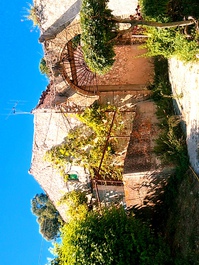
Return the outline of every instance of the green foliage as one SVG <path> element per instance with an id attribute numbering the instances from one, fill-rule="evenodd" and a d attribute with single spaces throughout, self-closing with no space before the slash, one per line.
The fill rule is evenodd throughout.
<path id="1" fill-rule="evenodd" d="M 32 21 L 33 22 L 33 26 L 36 27 L 36 26 L 40 26 L 40 21 L 38 13 L 38 9 L 37 7 L 30 4 L 29 3 L 29 8 L 28 12 L 27 19 Z"/>
<path id="2" fill-rule="evenodd" d="M 72 41 L 72 45 L 74 50 L 80 45 L 81 37 L 81 35 L 79 34 L 75 36 L 71 41 Z"/>
<path id="3" fill-rule="evenodd" d="M 163 132 L 159 137 L 156 143 L 156 146 L 154 150 L 157 154 L 161 155 L 161 156 L 164 161 L 173 163 L 178 164 L 179 162 L 183 164 L 185 161 L 187 165 L 187 157 L 186 142 L 184 138 L 181 134 L 182 134 L 180 126 L 180 118 L 179 120 L 177 116 L 172 116 L 167 119 L 167 123 L 168 125 Z"/>
<path id="4" fill-rule="evenodd" d="M 161 0 L 157 1 L 153 0 L 141 0 L 139 1 L 142 8 L 142 14 L 143 14 L 145 19 L 150 20 L 154 20 L 158 22 L 165 22 L 169 20 L 164 18 L 168 17 L 167 16 L 167 12 L 168 0 Z"/>
<path id="5" fill-rule="evenodd" d="M 55 146 L 45 154 L 45 160 L 50 161 L 63 177 L 67 180 L 67 164 L 69 167 L 70 164 L 83 166 L 89 170 L 92 178 L 97 171 L 100 164 L 108 133 L 111 124 L 113 113 L 114 107 L 109 113 L 110 107 L 102 107 L 95 104 L 91 107 L 86 109 L 83 114 L 77 116 L 82 122 L 82 124 L 70 130 L 67 136 L 62 144 Z M 104 179 L 106 178 L 121 179 L 122 175 L 122 168 L 115 165 L 114 160 L 115 156 L 113 147 L 116 142 L 115 138 L 111 138 L 107 145 L 106 150 L 100 172 L 100 174 Z M 121 115 L 117 113 L 113 128 L 112 129 L 112 133 L 116 133 L 121 129 L 122 125 Z"/>
<path id="6" fill-rule="evenodd" d="M 181 20 L 185 17 L 192 16 L 196 18 L 198 18 L 199 16 L 199 9 L 198 0 L 170 0 L 172 1 L 168 1 L 168 5 L 167 9 L 168 14 L 169 14 L 173 21 Z"/>
<path id="7" fill-rule="evenodd" d="M 56 244 L 54 248 L 54 253 L 60 265 L 70 265 L 79 264 L 86 265 L 90 264 L 111 265 L 133 265 L 166 264 L 170 264 L 169 252 L 168 249 L 161 239 L 155 236 L 146 226 L 142 224 L 131 215 L 127 215 L 123 208 L 117 208 L 113 207 L 108 209 L 103 209 L 101 213 L 92 211 L 87 213 L 84 219 L 80 221 L 76 219 L 65 225 L 62 230 L 61 235 L 62 240 L 60 244 Z"/>
<path id="8" fill-rule="evenodd" d="M 147 27 L 146 31 L 149 37 L 143 47 L 147 48 L 148 51 L 147 56 L 163 56 L 168 59 L 174 56 L 181 60 L 185 62 L 193 61 L 197 60 L 196 56 L 199 52 L 198 34 L 194 28 L 190 27 L 189 34 L 192 38 L 187 38 L 186 34 L 185 34 L 177 28 L 167 29 L 158 29 L 153 27 Z M 165 22 L 182 20 L 186 17 L 190 16 L 197 17 L 199 16 L 199 10 L 197 0 L 190 1 L 184 0 L 171 1 L 165 0 L 156 1 L 152 0 L 141 0 L 142 11 L 143 15 L 146 20 L 154 20 L 158 22 Z"/>
<path id="9" fill-rule="evenodd" d="M 159 22 L 165 22 L 165 19 L 170 21 L 176 21 L 183 20 L 184 17 L 192 16 L 198 19 L 199 15 L 199 9 L 198 0 L 161 0 L 157 1 L 153 0 L 140 0 L 139 2 L 141 6 L 142 10 L 142 13 L 145 19 L 158 21 Z"/>
<path id="10" fill-rule="evenodd" d="M 190 40 L 186 38 L 187 37 L 178 30 L 174 29 L 160 29 L 162 30 L 155 28 L 147 28 L 147 33 L 149 37 L 146 42 L 142 47 L 147 48 L 148 52 L 147 51 L 147 56 L 159 56 L 157 55 L 163 56 L 166 58 L 170 58 L 174 56 L 179 59 L 186 62 L 191 61 L 195 61 L 197 60 L 196 55 L 199 51 L 198 37 L 196 35 L 194 40 Z M 194 35 L 196 33 L 193 33 L 193 37 Z"/>
<path id="11" fill-rule="evenodd" d="M 115 24 L 108 19 L 112 17 L 111 12 L 107 7 L 108 0 L 82 0 L 82 7 L 80 12 L 82 33 L 81 38 L 82 50 L 83 48 L 85 62 L 86 62 L 91 71 L 101 75 L 107 73 L 111 68 L 114 62 L 114 57 L 115 55 L 112 42 L 110 41 L 113 37 L 113 29 Z"/>
<path id="12" fill-rule="evenodd" d="M 36 194 L 34 198 L 31 201 L 31 209 L 33 214 L 37 216 L 37 220 L 39 224 L 40 228 L 40 232 L 45 239 L 49 241 L 55 239 L 59 236 L 60 232 L 59 230 L 63 223 L 62 219 L 59 213 L 54 206 L 46 194 L 40 193 L 42 194 Z"/>
<path id="13" fill-rule="evenodd" d="M 67 216 L 70 223 L 70 220 L 75 218 L 79 220 L 83 218 L 85 218 L 84 217 L 88 210 L 87 201 L 86 192 L 85 192 L 81 190 L 74 190 L 72 191 L 67 193 L 60 199 L 59 204 L 66 204 L 68 208 L 67 212 Z"/>
<path id="14" fill-rule="evenodd" d="M 163 57 L 157 57 L 154 62 L 155 66 L 155 70 L 156 76 L 155 74 L 154 84 L 150 87 L 153 91 L 153 98 L 157 105 L 157 114 L 160 120 L 160 127 L 162 128 L 162 132 L 157 140 L 156 145 L 154 151 L 162 157 L 163 161 L 168 162 L 174 163 L 178 165 L 180 164 L 186 167 L 188 162 L 187 153 L 186 142 L 181 130 L 180 121 L 179 117 L 174 114 L 171 88 L 168 77 L 168 67 L 167 60 L 163 59 Z"/>
<path id="15" fill-rule="evenodd" d="M 50 72 L 48 67 L 47 66 L 45 58 L 42 58 L 39 65 L 39 69 L 42 74 L 44 74 L 48 75 L 49 73 Z"/>

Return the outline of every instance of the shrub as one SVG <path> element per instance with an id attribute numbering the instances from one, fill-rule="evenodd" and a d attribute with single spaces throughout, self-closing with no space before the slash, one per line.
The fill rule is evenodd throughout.
<path id="1" fill-rule="evenodd" d="M 28 20 L 32 20 L 33 24 L 34 27 L 39 26 L 40 26 L 40 20 L 38 12 L 38 8 L 35 6 L 29 4 L 29 8 L 27 18 Z"/>
<path id="2" fill-rule="evenodd" d="M 83 191 L 79 189 L 78 190 L 74 190 L 66 193 L 60 200 L 59 203 L 60 205 L 64 204 L 67 205 L 68 209 L 66 214 L 67 214 L 68 221 L 70 222 L 70 220 L 75 218 L 79 220 L 83 218 L 85 218 L 84 217 L 88 210 L 87 201 L 86 192 Z"/>
<path id="3" fill-rule="evenodd" d="M 88 212 L 88 213 L 83 220 L 73 220 L 62 228 L 62 242 L 55 245 L 54 252 L 59 263 L 59 265 L 72 265 L 76 264 L 83 265 L 93 264 L 108 265 L 147 265 L 170 264 L 169 252 L 167 247 L 159 237 L 155 237 L 151 230 L 137 220 L 131 215 L 128 216 L 122 207 L 118 208 L 113 207 L 108 209 L 103 209 L 101 213 L 97 212 Z"/>
<path id="4" fill-rule="evenodd" d="M 112 16 L 110 11 L 107 7 L 108 0 L 101 0 L 97 1 L 93 0 L 84 0 L 82 4 L 81 13 L 80 11 L 82 33 L 81 38 L 82 50 L 83 48 L 85 62 L 86 62 L 91 71 L 101 75 L 107 73 L 111 68 L 114 62 L 114 58 L 115 54 L 113 48 L 113 43 L 109 41 L 113 38 L 113 34 L 112 30 L 115 24 L 107 19 L 107 18 Z"/>
<path id="5" fill-rule="evenodd" d="M 142 8 L 142 13 L 147 20 L 154 20 L 158 22 L 164 22 L 168 21 L 167 14 L 167 12 L 168 0 L 158 0 L 160 1 L 152 0 L 141 0 L 139 1 Z"/>
<path id="6" fill-rule="evenodd" d="M 156 57 L 154 61 L 155 65 L 155 70 L 156 74 L 155 76 L 154 83 L 151 87 L 153 94 L 153 98 L 157 105 L 157 114 L 160 120 L 160 127 L 162 128 L 162 132 L 159 136 L 156 142 L 156 147 L 155 145 L 154 151 L 159 155 L 160 155 L 164 162 L 175 163 L 184 167 L 186 167 L 188 162 L 186 142 L 181 129 L 180 122 L 181 121 L 179 117 L 175 115 L 173 105 L 171 88 L 168 77 L 168 67 L 167 60 L 162 57 Z"/>
<path id="7" fill-rule="evenodd" d="M 67 136 L 64 140 L 62 144 L 53 147 L 45 154 L 45 159 L 53 164 L 53 165 L 66 180 L 67 178 L 66 167 L 70 164 L 83 166 L 88 169 L 92 177 L 94 177 L 99 168 L 106 142 L 110 126 L 112 121 L 114 107 L 111 112 L 105 110 L 110 110 L 111 106 L 104 107 L 94 104 L 92 107 L 88 108 L 80 115 L 78 117 L 82 124 L 70 130 Z M 115 165 L 114 144 L 118 141 L 114 138 L 111 138 L 107 144 L 102 164 L 101 163 L 100 173 L 101 177 L 105 179 L 109 178 L 114 179 L 122 179 L 122 167 Z M 116 134 L 120 131 L 122 127 L 122 122 L 121 115 L 118 111 L 111 132 Z"/>
<path id="8" fill-rule="evenodd" d="M 39 65 L 39 69 L 42 74 L 44 74 L 48 75 L 49 73 L 50 72 L 48 67 L 47 66 L 45 58 L 42 58 Z"/>
<path id="9" fill-rule="evenodd" d="M 186 38 L 187 37 L 178 30 L 174 29 L 162 29 L 160 30 L 156 28 L 147 28 L 147 33 L 149 37 L 146 42 L 143 46 L 145 49 L 146 47 L 148 51 L 146 55 L 149 56 L 163 56 L 168 59 L 174 56 L 181 60 L 186 62 L 191 61 L 196 61 L 196 54 L 199 53 L 199 45 L 197 40 L 197 36 L 196 35 L 194 40 L 190 40 Z M 193 35 L 194 37 L 194 32 Z"/>

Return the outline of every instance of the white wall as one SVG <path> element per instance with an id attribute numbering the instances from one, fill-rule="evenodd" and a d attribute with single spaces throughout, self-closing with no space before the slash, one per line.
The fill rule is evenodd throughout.
<path id="1" fill-rule="evenodd" d="M 187 144 L 190 162 L 195 171 L 199 174 L 199 63 L 190 63 L 186 64 L 174 58 L 169 60 L 169 75 L 175 100 L 176 100 L 178 107 L 183 119 L 186 126 L 185 128 L 187 137 Z"/>

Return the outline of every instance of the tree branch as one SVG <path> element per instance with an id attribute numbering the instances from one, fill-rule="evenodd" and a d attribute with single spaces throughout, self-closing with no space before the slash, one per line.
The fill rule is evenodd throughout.
<path id="1" fill-rule="evenodd" d="M 195 23 L 195 21 L 192 17 L 188 20 L 184 21 L 173 22 L 167 23 L 161 23 L 152 21 L 140 20 L 123 19 L 119 19 L 115 17 L 110 18 L 108 19 L 110 20 L 117 23 L 127 23 L 131 24 L 131 26 L 128 30 L 134 26 L 140 25 L 144 26 L 148 26 L 160 28 L 169 28 L 181 26 L 186 26 L 191 25 Z"/>

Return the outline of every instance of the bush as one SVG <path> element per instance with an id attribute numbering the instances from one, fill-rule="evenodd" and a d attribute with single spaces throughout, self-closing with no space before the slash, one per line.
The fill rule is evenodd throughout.
<path id="1" fill-rule="evenodd" d="M 60 200 L 59 203 L 60 205 L 64 204 L 67 205 L 67 216 L 69 223 L 71 219 L 76 218 L 80 219 L 84 217 L 88 210 L 87 201 L 86 192 L 83 191 L 78 189 L 79 190 L 74 190 L 66 193 Z"/>
<path id="2" fill-rule="evenodd" d="M 198 34 L 196 30 L 191 25 L 189 28 L 189 33 L 190 37 L 188 39 L 181 28 L 181 31 L 178 27 L 170 29 L 160 29 L 149 27 L 146 28 L 146 31 L 149 37 L 143 47 L 148 49 L 147 56 L 163 56 L 168 59 L 174 56 L 181 60 L 185 62 L 193 61 L 197 60 L 196 56 L 199 52 Z M 153 20 L 159 22 L 166 22 L 183 20 L 189 16 L 198 17 L 199 13 L 196 12 L 197 8 L 196 0 L 192 1 L 181 0 L 175 1 L 162 0 L 158 1 L 152 0 L 141 0 L 142 11 L 143 15 L 146 20 Z M 192 7 L 195 6 L 195 8 Z"/>
<path id="3" fill-rule="evenodd" d="M 160 1 L 152 0 L 141 0 L 139 1 L 142 8 L 142 13 L 147 20 L 154 20 L 158 22 L 164 22 L 168 21 L 167 14 L 167 12 L 168 0 L 158 0 Z"/>
<path id="4" fill-rule="evenodd" d="M 62 228 L 62 242 L 55 245 L 54 252 L 59 265 L 73 265 L 77 264 L 82 265 L 94 264 L 107 265 L 140 265 L 171 264 L 170 255 L 167 247 L 159 237 L 156 238 L 150 230 L 131 215 L 127 216 L 127 215 L 123 208 L 117 208 L 113 207 L 109 209 L 103 209 L 102 213 L 96 212 L 88 212 L 83 221 L 73 220 Z"/>
<path id="5" fill-rule="evenodd" d="M 50 72 L 48 66 L 47 68 L 46 60 L 43 58 L 42 58 L 39 65 L 39 69 L 42 74 L 44 74 L 48 75 L 49 73 Z"/>
<path id="6" fill-rule="evenodd" d="M 112 16 L 111 11 L 107 7 L 108 0 L 97 0 L 99 1 L 91 0 L 83 0 L 82 6 L 80 14 L 81 20 L 81 26 L 82 30 L 81 41 L 85 61 L 92 72 L 103 75 L 108 72 L 111 68 L 114 62 L 114 58 L 115 54 L 113 49 L 113 45 L 110 41 L 113 36 L 112 30 L 115 24 L 107 19 L 107 18 Z"/>
<path id="7" fill-rule="evenodd" d="M 94 104 L 93 106 L 86 108 L 84 112 L 78 116 L 78 117 L 82 124 L 70 130 L 67 136 L 61 144 L 53 147 L 45 154 L 45 159 L 53 164 L 53 165 L 66 180 L 68 175 L 66 169 L 67 165 L 71 164 L 76 165 L 83 166 L 89 170 L 91 177 L 94 177 L 99 168 L 106 142 L 110 126 L 112 121 L 114 108 L 109 107 L 111 106 L 104 107 Z M 116 138 L 111 138 L 106 146 L 106 150 L 100 170 L 100 176 L 104 179 L 122 179 L 122 167 L 115 165 L 115 160 L 116 156 L 114 154 L 114 146 L 117 140 Z M 120 131 L 122 127 L 122 122 L 121 115 L 118 111 L 111 132 L 116 135 Z M 110 112 L 106 110 L 111 110 Z"/>
<path id="8" fill-rule="evenodd" d="M 179 30 L 173 29 L 162 29 L 160 30 L 156 28 L 147 28 L 147 33 L 149 37 L 146 42 L 143 46 L 145 49 L 146 47 L 148 51 L 146 55 L 149 56 L 163 56 L 168 59 L 174 56 L 179 59 L 186 62 L 192 61 L 196 61 L 197 60 L 196 55 L 199 51 L 199 45 L 197 41 L 197 36 L 195 36 L 196 40 L 191 40 L 187 39 L 185 35 L 180 32 Z"/>
<path id="9" fill-rule="evenodd" d="M 154 151 L 161 157 L 164 162 L 175 163 L 178 165 L 183 165 L 186 167 L 188 162 L 187 153 L 186 141 L 181 128 L 180 123 L 181 121 L 179 117 L 175 115 L 173 105 L 173 97 L 170 83 L 168 77 L 168 65 L 167 60 L 162 57 L 156 57 L 154 61 L 155 69 L 155 76 L 153 85 L 149 88 L 154 92 L 152 96 L 157 105 L 157 115 L 160 120 L 160 127 L 162 130 L 156 142 L 156 147 L 155 145 Z"/>

